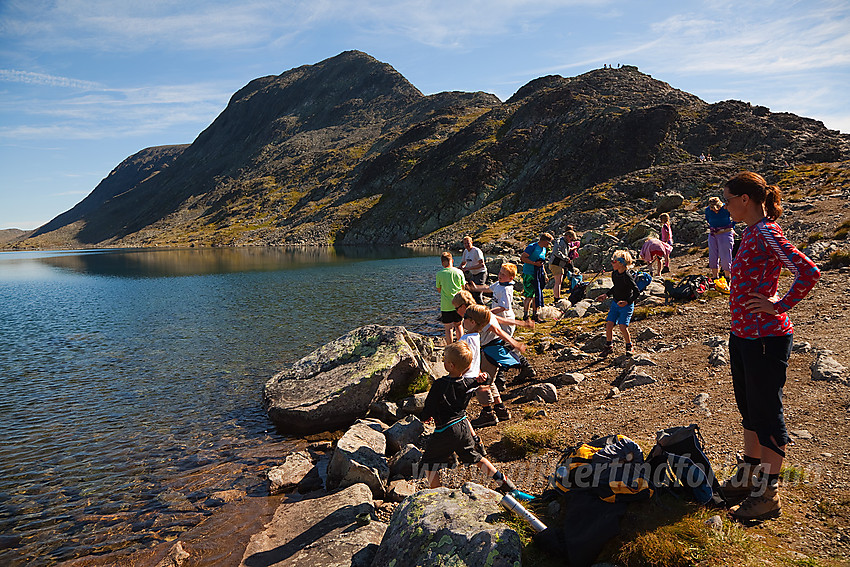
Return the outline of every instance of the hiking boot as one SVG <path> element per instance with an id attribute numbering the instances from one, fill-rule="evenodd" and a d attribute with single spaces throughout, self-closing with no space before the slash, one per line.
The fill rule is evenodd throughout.
<path id="1" fill-rule="evenodd" d="M 521 367 L 521 368 L 518 374 L 514 380 L 514 382 L 523 382 L 528 380 L 536 376 L 536 371 L 529 365 Z"/>
<path id="2" fill-rule="evenodd" d="M 777 517 L 781 514 L 781 505 L 778 488 L 778 484 L 772 484 L 766 488 L 763 494 L 756 496 L 752 494 L 745 499 L 740 505 L 734 506 L 730 509 L 730 513 L 734 519 L 745 522 L 764 520 Z"/>
<path id="3" fill-rule="evenodd" d="M 504 406 L 500 406 L 496 405 L 494 409 L 495 414 L 496 418 L 500 421 L 507 421 L 511 419 L 511 414 L 509 410 Z"/>
<path id="4" fill-rule="evenodd" d="M 721 490 L 725 498 L 730 501 L 739 501 L 745 498 L 757 488 L 758 478 L 755 473 L 757 467 L 747 463 L 739 458 L 735 473 L 727 480 L 721 484 Z"/>
<path id="5" fill-rule="evenodd" d="M 487 408 L 482 410 L 481 414 L 476 418 L 470 421 L 471 425 L 475 428 L 478 428 L 492 426 L 498 424 L 499 420 L 491 408 Z"/>
<path id="6" fill-rule="evenodd" d="M 497 472 L 494 478 L 495 482 L 500 482 L 496 489 L 499 492 L 503 494 L 509 494 L 518 489 L 517 488 L 516 485 L 501 472 Z"/>
<path id="7" fill-rule="evenodd" d="M 669 273 L 670 271 L 670 270 L 669 266 L 664 266 L 661 271 L 661 274 Z"/>
<path id="8" fill-rule="evenodd" d="M 632 343 L 627 343 L 625 346 L 625 353 L 630 356 L 634 354 L 634 351 Z"/>

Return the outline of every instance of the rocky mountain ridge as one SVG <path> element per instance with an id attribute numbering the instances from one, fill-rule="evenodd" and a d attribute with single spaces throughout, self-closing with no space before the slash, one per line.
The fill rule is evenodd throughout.
<path id="1" fill-rule="evenodd" d="M 13 245 L 20 247 L 117 246 L 404 244 L 453 245 L 465 233 L 490 240 L 523 240 L 542 228 L 557 231 L 566 223 L 599 228 L 631 215 L 652 215 L 658 196 L 674 190 L 691 199 L 701 200 L 733 172 L 750 167 L 779 182 L 793 174 L 797 166 L 850 160 L 850 136 L 826 129 L 821 122 L 734 100 L 711 104 L 629 67 L 594 70 L 576 77 L 547 76 L 531 81 L 504 103 L 486 93 L 448 92 L 425 96 L 389 65 L 354 50 L 318 63 L 252 81 L 236 93 L 220 116 L 189 145 L 148 148 L 123 161 L 84 201 Z M 712 154 L 714 162 L 699 162 L 699 154 Z"/>

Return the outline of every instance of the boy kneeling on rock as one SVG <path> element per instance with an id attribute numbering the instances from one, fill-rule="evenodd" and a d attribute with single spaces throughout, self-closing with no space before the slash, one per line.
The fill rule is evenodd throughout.
<path id="1" fill-rule="evenodd" d="M 422 416 L 423 420 L 434 419 L 436 428 L 427 443 L 422 459 L 422 465 L 431 488 L 441 487 L 439 470 L 448 466 L 452 460 L 452 456 L 455 452 L 462 463 L 476 464 L 480 470 L 497 483 L 497 490 L 503 493 L 508 493 L 516 490 L 516 486 L 500 472 L 483 455 L 477 444 L 466 414 L 466 408 L 479 385 L 475 377 L 463 377 L 464 372 L 471 366 L 473 359 L 473 354 L 467 343 L 455 342 L 445 347 L 443 360 L 448 376 L 437 379 L 429 391 Z"/>

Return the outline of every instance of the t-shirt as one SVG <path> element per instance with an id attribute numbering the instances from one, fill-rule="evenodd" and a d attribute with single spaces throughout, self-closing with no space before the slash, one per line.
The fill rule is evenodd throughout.
<path id="1" fill-rule="evenodd" d="M 477 378 L 480 373 L 480 334 L 476 332 L 474 333 L 467 333 L 461 336 L 459 340 L 460 341 L 467 343 L 473 355 L 473 359 L 469 369 L 463 373 L 462 377 L 468 377 Z"/>
<path id="2" fill-rule="evenodd" d="M 472 266 L 484 261 L 484 256 L 482 251 L 476 247 L 472 247 L 468 250 L 464 249 L 461 260 L 461 263 L 466 262 L 465 267 L 466 270 L 473 274 L 479 274 L 487 271 L 486 265 L 482 265 L 480 268 L 472 269 L 468 269 Z"/>
<path id="3" fill-rule="evenodd" d="M 486 345 L 497 339 L 501 339 L 492 328 L 499 326 L 494 314 L 490 313 L 490 318 L 487 324 L 481 329 L 480 334 L 480 340 L 482 345 Z"/>
<path id="4" fill-rule="evenodd" d="M 493 293 L 494 304 L 493 307 L 501 307 L 506 310 L 497 314 L 504 319 L 515 319 L 515 313 L 512 308 L 513 290 L 513 282 L 502 283 L 497 282 L 490 285 L 490 289 Z M 515 326 L 513 325 L 502 325 L 503 330 L 512 336 Z"/>
<path id="5" fill-rule="evenodd" d="M 786 312 L 802 299 L 814 286 L 820 277 L 820 272 L 816 265 L 785 238 L 778 224 L 765 218 L 744 230 L 740 247 L 731 266 L 730 291 L 731 333 L 738 337 L 747 339 L 792 334 L 793 326 Z M 777 314 L 748 311 L 745 304 L 753 292 L 772 297 L 777 293 L 779 274 L 783 267 L 794 273 L 794 280 L 786 294 L 774 306 Z"/>
<path id="6" fill-rule="evenodd" d="M 547 248 L 540 246 L 537 242 L 529 244 L 525 249 L 524 253 L 528 254 L 528 260 L 532 262 L 541 261 L 545 260 L 547 253 Z M 534 275 L 534 270 L 535 266 L 529 263 L 523 262 L 523 268 L 522 273 L 528 275 Z"/>
<path id="7" fill-rule="evenodd" d="M 452 300 L 456 294 L 462 290 L 466 282 L 463 273 L 460 269 L 453 267 L 445 267 L 437 273 L 436 280 L 436 286 L 440 291 L 441 298 L 440 303 L 440 307 L 441 311 L 453 311 L 454 307 L 452 304 Z"/>
<path id="8" fill-rule="evenodd" d="M 634 303 L 640 295 L 640 291 L 637 287 L 633 274 L 628 270 L 621 273 L 617 270 L 613 270 L 611 275 L 613 286 L 608 293 L 616 302 L 623 301 L 630 303 Z"/>
<path id="9" fill-rule="evenodd" d="M 709 207 L 705 208 L 705 217 L 710 227 L 715 229 L 732 227 L 733 223 L 729 211 L 724 207 L 716 212 Z"/>

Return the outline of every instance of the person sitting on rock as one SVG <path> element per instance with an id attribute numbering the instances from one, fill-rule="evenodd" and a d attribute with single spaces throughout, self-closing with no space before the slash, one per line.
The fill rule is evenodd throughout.
<path id="1" fill-rule="evenodd" d="M 483 455 L 477 447 L 473 432 L 468 422 L 466 408 L 478 385 L 477 379 L 463 376 L 473 362 L 473 354 L 467 343 L 457 342 L 449 345 L 444 349 L 443 360 L 448 376 L 437 379 L 431 388 L 426 399 L 422 416 L 424 420 L 434 419 L 436 429 L 428 440 L 422 459 L 423 470 L 431 488 L 437 488 L 441 486 L 439 470 L 448 467 L 454 454 L 464 463 L 476 465 L 486 475 L 497 483 L 497 490 L 505 494 L 516 490 L 516 486 L 487 459 Z"/>

